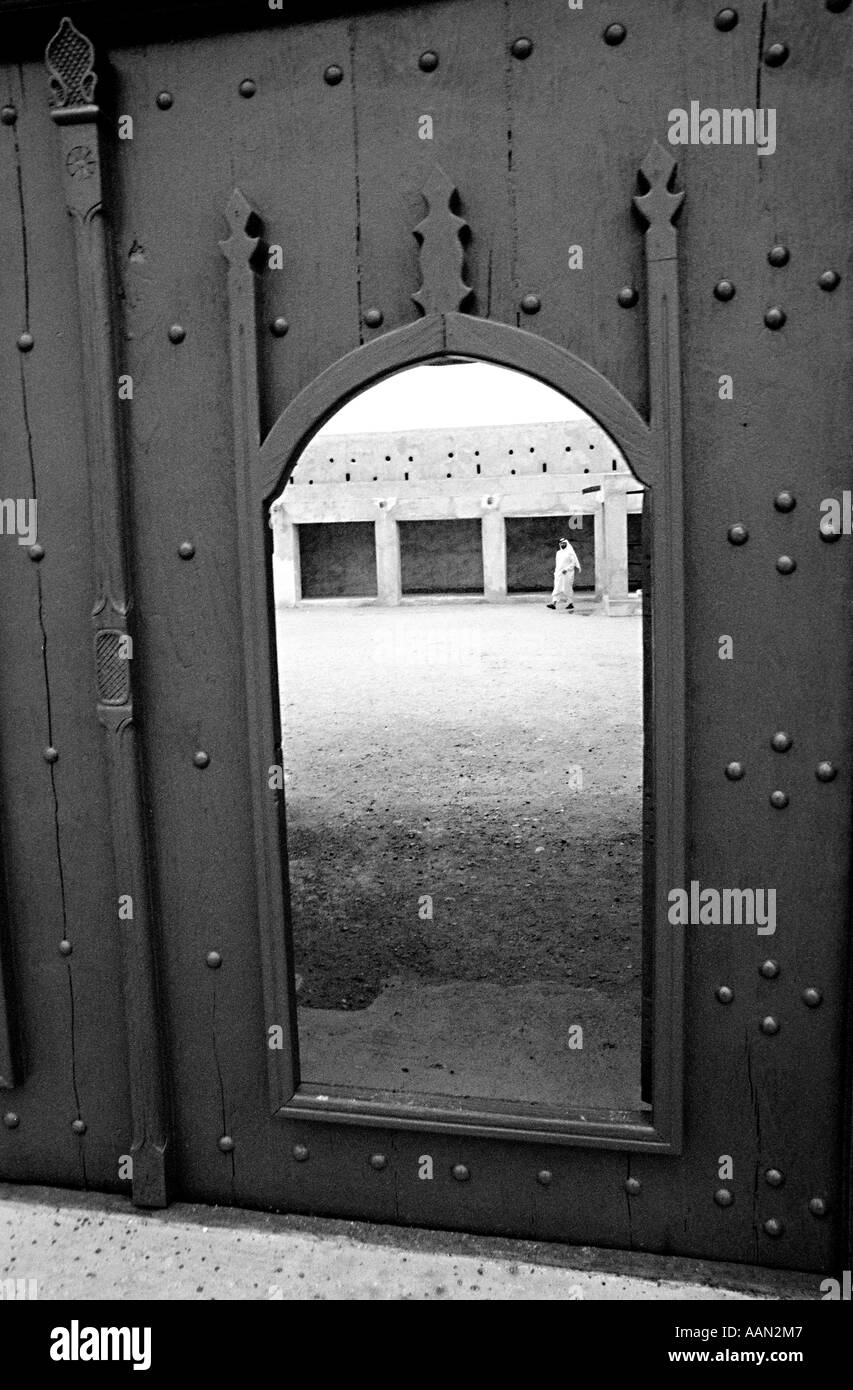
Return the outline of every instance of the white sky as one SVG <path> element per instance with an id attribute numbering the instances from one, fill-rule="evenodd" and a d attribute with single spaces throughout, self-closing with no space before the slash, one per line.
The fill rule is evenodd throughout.
<path id="1" fill-rule="evenodd" d="M 318 435 L 457 427 L 473 425 L 509 425 L 520 423 L 590 420 L 589 416 L 569 399 L 523 373 L 483 363 L 416 366 L 388 378 L 354 398 L 330 419 Z"/>

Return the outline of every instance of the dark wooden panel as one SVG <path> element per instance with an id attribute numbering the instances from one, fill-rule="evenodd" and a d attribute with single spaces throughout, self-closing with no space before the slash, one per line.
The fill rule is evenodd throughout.
<path id="1" fill-rule="evenodd" d="M 837 1129 L 841 1052 L 825 1033 L 827 1013 L 806 1010 L 798 998 L 822 962 L 837 964 L 847 948 L 850 806 L 840 783 L 818 784 L 813 770 L 823 755 L 849 767 L 850 722 L 849 552 L 818 540 L 819 500 L 840 488 L 851 446 L 849 412 L 838 409 L 849 389 L 851 306 L 848 281 L 830 295 L 815 284 L 823 265 L 839 264 L 850 242 L 850 126 L 830 115 L 850 102 L 843 88 L 844 48 L 851 42 L 850 18 L 787 3 L 766 20 L 764 45 L 784 37 L 792 56 L 779 70 L 758 64 L 761 7 L 745 8 L 727 47 L 732 67 L 700 90 L 708 102 L 745 106 L 760 101 L 777 109 L 778 149 L 772 157 L 745 151 L 689 148 L 683 159 L 685 179 L 703 170 L 702 217 L 691 206 L 686 233 L 690 250 L 685 321 L 687 486 L 688 667 L 692 672 L 692 876 L 707 884 L 751 884 L 777 888 L 776 936 L 760 938 L 747 928 L 695 929 L 690 945 L 694 1028 L 689 1031 L 692 1067 L 704 1080 L 690 1091 L 696 1174 L 703 1149 L 730 1153 L 741 1135 L 751 1134 L 747 1171 L 736 1165 L 735 1200 L 750 1202 L 754 1182 L 759 1223 L 752 1258 L 769 1263 L 825 1263 L 834 1238 L 830 1223 L 810 1217 L 801 1189 L 839 1201 Z M 764 311 L 776 302 L 788 312 L 784 330 L 773 334 L 763 324 Z M 791 260 L 783 270 L 769 266 L 766 252 L 778 241 L 790 246 Z M 727 544 L 726 530 L 736 520 L 746 523 L 751 537 L 743 548 Z M 736 283 L 735 299 L 719 304 L 710 290 L 722 275 Z M 776 729 L 787 729 L 796 741 L 788 754 L 774 753 L 769 742 Z M 783 1190 L 766 1187 L 763 1171 L 789 1163 Z M 778 513 L 772 499 L 784 487 L 797 495 L 795 512 Z M 785 1235 L 774 1240 L 762 1232 L 760 1223 L 773 1215 L 785 1221 Z M 779 1013 L 780 1033 L 769 1039 L 758 1032 L 760 1018 Z M 733 375 L 735 400 L 718 400 L 718 374 Z M 782 552 L 796 556 L 798 571 L 783 577 L 774 566 Z M 722 772 L 732 758 L 745 763 L 744 780 L 728 782 Z M 734 636 L 734 661 L 718 660 L 718 636 Z M 766 957 L 779 961 L 780 978 L 765 981 L 757 969 Z M 723 982 L 735 990 L 735 1004 L 721 1008 L 713 992 Z M 777 787 L 789 793 L 790 807 L 773 810 L 768 797 Z M 818 813 L 821 837 L 808 849 Z M 819 133 L 833 128 L 831 148 Z"/>
<path id="2" fill-rule="evenodd" d="M 842 986 L 848 949 L 850 841 L 850 538 L 829 546 L 818 538 L 819 502 L 848 484 L 853 321 L 849 253 L 852 136 L 847 79 L 852 17 L 783 0 L 773 8 L 745 0 L 730 34 L 714 29 L 715 6 L 624 2 L 625 43 L 604 45 L 598 7 L 449 0 L 324 21 L 114 52 L 116 109 L 135 115 L 135 141 L 115 143 L 119 267 L 133 403 L 127 403 L 140 623 L 139 664 L 161 914 L 182 1190 L 187 1196 L 826 1269 L 836 1257 L 840 1203 Z M 773 938 L 742 927 L 687 929 L 687 1115 L 683 1156 L 617 1154 L 469 1139 L 393 1133 L 269 1118 L 251 856 L 223 265 L 224 205 L 238 183 L 284 250 L 284 269 L 262 274 L 259 341 L 264 425 L 324 368 L 365 339 L 414 320 L 421 182 L 433 160 L 447 169 L 472 232 L 466 260 L 477 313 L 515 324 L 523 293 L 542 298 L 523 325 L 589 360 L 641 408 L 646 408 L 642 236 L 629 203 L 637 165 L 654 137 L 665 140 L 668 108 L 696 100 L 715 106 L 775 106 L 777 153 L 692 146 L 678 152 L 687 202 L 681 219 L 690 852 L 687 874 L 705 884 L 776 887 L 779 921 Z M 15 188 L 14 134 L 23 151 L 36 350 L 23 362 L 8 332 L 0 344 L 3 495 L 30 485 L 20 374 L 40 406 L 29 422 L 48 553 L 40 568 L 2 538 L 0 763 L 17 1006 L 24 1024 L 19 1128 L 0 1131 L 2 1175 L 108 1186 L 126 1127 L 113 913 L 96 727 L 92 725 L 86 602 L 89 591 L 74 282 L 40 68 L 27 70 L 19 127 L 2 127 L 3 186 Z M 20 210 L 10 198 L 2 206 L 4 323 L 23 319 Z M 733 1156 L 732 1206 L 715 1204 L 720 1155 Z M 782 37 L 792 52 L 782 68 L 766 68 L 759 49 Z M 68 960 L 54 950 L 65 894 L 65 918 L 78 934 Z M 82 1143 L 70 1134 L 75 1080 L 90 1127 Z M 788 313 L 783 331 L 770 333 L 762 317 L 773 302 Z M 778 240 L 791 247 L 786 268 L 769 267 L 766 252 Z M 629 282 L 641 291 L 637 309 L 619 308 L 615 293 Z M 838 290 L 822 293 L 816 276 L 832 265 L 843 274 Z M 778 513 L 772 499 L 783 486 L 797 494 L 795 511 Z M 778 727 L 793 735 L 791 752 L 776 754 L 768 741 Z M 746 546 L 731 547 L 725 533 L 738 520 L 751 531 Z M 432 1151 L 438 1178 L 417 1179 L 417 1158 Z M 735 660 L 718 660 L 719 635 L 733 635 Z M 737 286 L 727 304 L 711 294 L 722 276 Z M 568 269 L 569 245 L 584 246 L 584 271 Z M 49 737 L 62 753 L 51 771 L 40 757 Z M 434 141 L 417 140 L 418 117 L 433 117 Z M 371 304 L 385 313 L 378 331 L 359 320 Z M 734 401 L 718 399 L 720 374 L 734 377 Z M 815 778 L 822 759 L 838 764 L 834 782 Z M 511 56 L 518 35 L 534 42 L 528 59 Z M 458 1161 L 471 1165 L 469 1184 L 447 1176 Z M 424 49 L 440 55 L 433 73 L 417 67 Z M 813 1196 L 827 1199 L 828 1220 L 809 1214 Z M 782 552 L 798 559 L 793 575 L 775 570 Z M 723 776 L 733 758 L 747 766 L 740 782 Z M 290 329 L 273 339 L 267 324 L 282 313 Z M 757 1027 L 768 1012 L 781 1022 L 773 1037 Z M 817 1009 L 801 1001 L 809 985 L 824 992 Z M 166 336 L 174 321 L 188 330 L 178 348 Z M 783 811 L 768 804 L 777 786 L 791 797 Z M 344 69 L 339 85 L 322 81 L 328 63 Z M 781 1189 L 765 1183 L 768 1166 L 786 1173 Z M 758 974 L 766 957 L 779 961 L 777 979 Z M 182 539 L 196 543 L 194 561 L 177 557 Z M 166 113 L 153 100 L 164 87 L 175 95 Z M 732 1005 L 717 1003 L 718 984 L 734 989 Z M 258 83 L 252 99 L 238 96 L 244 77 Z M 212 757 L 203 771 L 191 759 L 200 746 Z M 220 970 L 204 964 L 209 949 L 222 951 Z M 762 1228 L 774 1216 L 785 1229 L 775 1238 Z"/>
<path id="3" fill-rule="evenodd" d="M 9 326 L 2 342 L 4 491 L 38 499 L 38 537 L 46 556 L 38 565 L 9 537 L 2 538 L 2 644 L 4 656 L 0 698 L 0 763 L 16 1005 L 22 1045 L 21 1084 L 7 1100 L 21 1120 L 17 1130 L 0 1130 L 4 1176 L 119 1189 L 119 1156 L 129 1148 L 116 904 L 108 887 L 109 839 L 98 725 L 94 717 L 91 644 L 88 622 L 91 583 L 76 288 L 67 219 L 61 197 L 55 135 L 46 107 L 44 69 L 39 65 L 12 76 L 9 90 L 21 114 L 15 127 L 3 126 L 0 144 L 5 186 L 14 193 L 3 205 L 3 322 Z M 26 356 L 16 350 L 15 337 L 28 323 L 36 345 Z M 59 761 L 49 765 L 41 755 L 48 745 L 58 749 Z M 82 1138 L 71 1133 L 76 1118 L 87 1125 Z M 59 954 L 61 939 L 72 942 L 72 955 Z"/>
<path id="4" fill-rule="evenodd" d="M 12 1089 L 18 1077 L 19 1060 L 14 1021 L 14 987 L 6 889 L 6 868 L 2 842 L 3 815 L 0 807 L 0 1089 Z"/>
<path id="5" fill-rule="evenodd" d="M 465 278 L 475 291 L 469 307 L 479 315 L 514 323 L 511 278 L 511 217 L 507 197 L 506 105 L 504 43 L 496 8 L 485 0 L 465 4 L 413 6 L 396 15 L 368 14 L 353 22 L 353 67 L 357 113 L 359 189 L 361 216 L 360 259 L 361 297 L 364 308 L 377 307 L 384 313 L 383 329 L 365 331 L 366 338 L 414 320 L 419 313 L 411 298 L 420 285 L 414 229 L 427 210 L 421 191 L 438 164 L 459 191 L 459 210 L 470 226 Z M 423 53 L 436 53 L 439 66 L 424 72 L 418 62 Z M 423 116 L 432 120 L 432 139 L 420 139 Z"/>

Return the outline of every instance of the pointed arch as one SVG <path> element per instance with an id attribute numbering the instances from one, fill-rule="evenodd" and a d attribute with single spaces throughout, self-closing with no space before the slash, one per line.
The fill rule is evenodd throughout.
<path id="1" fill-rule="evenodd" d="M 267 502 L 279 494 L 304 447 L 318 430 L 346 402 L 389 375 L 441 356 L 466 357 L 521 371 L 566 396 L 592 416 L 620 447 L 640 481 L 654 487 L 657 471 L 650 426 L 616 387 L 590 365 L 558 345 L 517 327 L 474 318 L 461 313 L 432 314 L 411 325 L 390 332 L 340 358 L 305 387 L 281 413 L 259 449 L 260 492 Z"/>

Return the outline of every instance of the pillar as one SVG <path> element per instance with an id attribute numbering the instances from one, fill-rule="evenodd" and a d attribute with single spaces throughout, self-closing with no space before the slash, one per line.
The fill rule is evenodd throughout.
<path id="1" fill-rule="evenodd" d="M 604 591 L 604 573 L 605 569 L 604 554 L 604 527 L 603 522 L 604 514 L 603 509 L 600 505 L 594 512 L 594 594 L 596 600 L 600 600 Z"/>
<path id="2" fill-rule="evenodd" d="M 620 599 L 628 596 L 627 500 L 624 491 L 611 490 L 605 487 L 603 499 L 604 566 L 603 593 L 610 599 Z"/>
<path id="3" fill-rule="evenodd" d="M 396 521 L 390 513 L 390 505 L 381 501 L 379 513 L 375 521 L 376 571 L 377 583 L 377 600 L 381 605 L 399 605 L 402 596 L 399 530 Z"/>
<path id="4" fill-rule="evenodd" d="M 506 532 L 504 515 L 496 510 L 488 510 L 482 517 L 482 544 L 484 595 L 488 601 L 502 601 L 507 595 L 506 558 Z"/>
<path id="5" fill-rule="evenodd" d="M 274 588 L 277 607 L 295 607 L 301 600 L 301 573 L 299 539 L 297 526 L 287 518 L 282 508 L 273 509 L 272 524 L 274 536 Z"/>

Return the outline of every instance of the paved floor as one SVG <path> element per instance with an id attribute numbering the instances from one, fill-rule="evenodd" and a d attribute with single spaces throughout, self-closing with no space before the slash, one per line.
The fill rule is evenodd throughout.
<path id="1" fill-rule="evenodd" d="M 754 1269 L 643 1257 L 628 1253 L 495 1240 L 178 1204 L 163 1212 L 141 1214 L 120 1197 L 71 1193 L 47 1188 L 0 1186 L 0 1299 L 27 1296 L 45 1300 L 111 1299 L 180 1300 L 734 1300 L 819 1297 L 817 1276 L 775 1276 Z"/>

